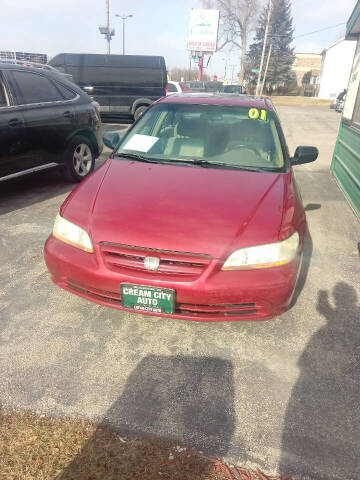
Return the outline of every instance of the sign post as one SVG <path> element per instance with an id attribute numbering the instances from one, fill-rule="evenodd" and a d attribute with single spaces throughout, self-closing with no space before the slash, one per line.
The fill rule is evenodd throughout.
<path id="1" fill-rule="evenodd" d="M 219 10 L 201 9 L 191 9 L 190 13 L 189 32 L 187 49 L 195 53 L 195 56 L 192 52 L 193 60 L 198 62 L 199 73 L 198 74 L 198 81 L 202 81 L 204 66 L 204 58 L 205 54 L 212 55 L 217 49 L 217 42 L 219 19 Z"/>

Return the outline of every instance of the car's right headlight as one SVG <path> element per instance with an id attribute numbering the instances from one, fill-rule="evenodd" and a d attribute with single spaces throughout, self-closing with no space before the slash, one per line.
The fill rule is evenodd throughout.
<path id="1" fill-rule="evenodd" d="M 56 217 L 53 229 L 53 236 L 63 242 L 85 251 L 93 254 L 93 245 L 88 233 L 83 229 L 62 217 L 58 213 Z"/>
<path id="2" fill-rule="evenodd" d="M 295 259 L 298 253 L 299 243 L 299 234 L 295 232 L 289 237 L 282 241 L 269 244 L 258 245 L 240 249 L 235 251 L 227 258 L 222 267 L 222 270 L 235 270 L 248 269 L 269 268 L 284 265 Z"/>

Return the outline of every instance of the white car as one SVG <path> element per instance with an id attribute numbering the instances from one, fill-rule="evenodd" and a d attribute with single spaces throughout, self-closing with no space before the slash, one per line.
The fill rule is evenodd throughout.
<path id="1" fill-rule="evenodd" d="M 187 86 L 185 82 L 168 81 L 168 85 L 167 94 L 168 95 L 175 93 L 191 93 L 192 91 Z"/>

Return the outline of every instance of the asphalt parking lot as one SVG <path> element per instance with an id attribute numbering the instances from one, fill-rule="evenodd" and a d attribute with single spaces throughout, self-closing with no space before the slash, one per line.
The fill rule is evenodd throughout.
<path id="1" fill-rule="evenodd" d="M 8 406 L 28 408 L 50 415 L 65 415 L 107 420 L 127 433 L 152 433 L 169 438 L 187 440 L 202 451 L 225 456 L 233 462 L 253 464 L 270 473 L 297 473 L 300 477 L 342 479 L 359 478 L 360 410 L 359 402 L 360 368 L 360 296 L 358 243 L 360 239 L 359 223 L 330 174 L 329 167 L 340 118 L 338 114 L 325 108 L 278 107 L 291 153 L 297 145 L 316 145 L 320 151 L 320 159 L 315 163 L 296 167 L 296 177 L 306 208 L 310 234 L 307 243 L 303 266 L 292 308 L 280 317 L 266 322 L 196 323 L 131 314 L 99 306 L 65 292 L 51 283 L 43 260 L 42 247 L 52 228 L 55 215 L 72 186 L 63 182 L 56 172 L 45 172 L 0 186 L 0 402 Z M 115 130 L 127 127 L 113 125 L 106 128 Z"/>

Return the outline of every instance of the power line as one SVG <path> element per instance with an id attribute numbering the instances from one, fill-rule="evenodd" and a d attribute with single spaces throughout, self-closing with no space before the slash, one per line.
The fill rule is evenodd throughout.
<path id="1" fill-rule="evenodd" d="M 344 22 L 339 24 L 331 26 L 321 29 L 311 32 L 308 33 L 295 36 L 294 38 L 297 38 L 305 36 L 310 35 L 334 28 L 341 26 L 346 24 L 346 22 Z"/>
<path id="2" fill-rule="evenodd" d="M 317 33 L 334 28 L 344 25 L 346 25 L 346 21 L 342 23 L 338 24 L 327 27 L 314 31 L 299 35 L 293 37 L 293 39 L 294 39 L 310 35 Z M 282 36 L 285 37 L 289 35 L 284 35 L 276 34 L 274 35 L 269 35 L 269 37 L 274 38 Z"/>

